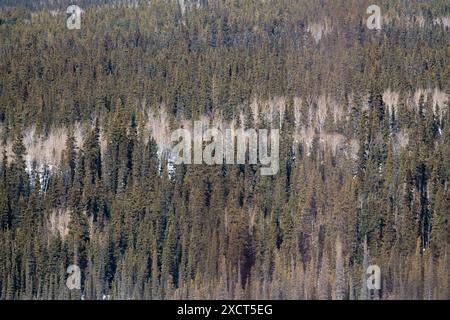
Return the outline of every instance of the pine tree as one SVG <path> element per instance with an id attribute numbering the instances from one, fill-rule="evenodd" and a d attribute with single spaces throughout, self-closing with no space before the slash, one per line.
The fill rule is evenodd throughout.
<path id="1" fill-rule="evenodd" d="M 335 272 L 335 277 L 334 292 L 333 299 L 338 300 L 344 300 L 346 297 L 346 283 L 345 274 L 344 259 L 342 249 L 342 245 L 339 236 L 336 241 L 336 247 L 335 249 L 336 253 Z"/>
<path id="2" fill-rule="evenodd" d="M 64 154 L 63 155 L 64 160 L 64 164 L 68 171 L 68 185 L 71 186 L 73 182 L 75 174 L 76 160 L 77 153 L 76 152 L 76 143 L 75 138 L 71 129 L 69 129 L 68 134 L 66 141 L 66 145 Z"/>

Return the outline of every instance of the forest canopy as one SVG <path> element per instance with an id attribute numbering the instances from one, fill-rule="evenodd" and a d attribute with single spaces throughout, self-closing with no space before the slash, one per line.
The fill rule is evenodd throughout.
<path id="1" fill-rule="evenodd" d="M 66 29 L 68 1 L 0 1 L 0 252 L 0 299 L 101 299 L 105 296 L 120 299 L 448 299 L 450 190 L 449 9 L 448 1 L 377 1 L 383 17 L 381 30 L 371 30 L 366 27 L 368 1 L 349 0 L 197 1 L 76 1 L 83 10 L 80 30 Z M 171 131 L 181 127 L 190 128 L 196 120 L 223 128 L 271 128 L 280 130 L 279 172 L 272 176 L 259 175 L 260 165 L 173 165 L 168 152 Z M 367 266 L 379 265 L 382 276 L 381 290 L 366 289 Z M 68 265 L 78 265 L 81 271 L 81 290 L 70 290 L 66 285 Z"/>

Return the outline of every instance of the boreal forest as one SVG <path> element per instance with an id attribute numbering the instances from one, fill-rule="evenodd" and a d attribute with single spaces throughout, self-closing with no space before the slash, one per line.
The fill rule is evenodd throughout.
<path id="1" fill-rule="evenodd" d="M 60 1 L 2 0 L 0 4 L 0 299 L 350 299 L 449 299 L 450 127 L 450 3 L 445 0 L 232 0 Z M 279 171 L 274 175 L 260 175 L 260 164 L 173 164 L 170 157 L 172 130 L 192 127 L 195 120 L 217 128 L 279 128 Z M 72 3 L 82 8 L 81 29 L 68 29 L 66 8 Z M 369 29 L 367 8 L 374 3 L 381 9 L 381 29 Z M 77 265 L 81 272 L 81 288 L 73 290 L 67 286 L 68 266 Z M 369 289 L 367 267 L 376 264 L 381 272 L 381 289 Z"/>

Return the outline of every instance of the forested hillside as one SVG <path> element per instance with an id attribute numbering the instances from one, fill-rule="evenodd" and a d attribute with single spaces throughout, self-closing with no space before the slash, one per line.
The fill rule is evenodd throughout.
<path id="1" fill-rule="evenodd" d="M 450 127 L 450 55 L 449 36 L 450 6 L 447 1 L 378 1 L 383 17 L 381 30 L 369 30 L 366 25 L 368 1 L 351 0 L 195 1 L 117 1 L 106 6 L 104 1 L 71 1 L 84 9 L 81 30 L 67 30 L 67 1 L 21 1 L 0 1 L 0 299 L 8 299 L 182 299 L 449 299 Z M 261 176 L 258 165 L 170 165 L 170 131 L 182 127 L 191 128 L 195 119 L 222 128 L 280 128 L 280 171 L 274 176 Z M 369 265 L 381 267 L 382 290 L 367 290 L 366 270 Z M 81 290 L 69 290 L 66 285 L 68 265 L 78 265 L 82 272 Z"/>

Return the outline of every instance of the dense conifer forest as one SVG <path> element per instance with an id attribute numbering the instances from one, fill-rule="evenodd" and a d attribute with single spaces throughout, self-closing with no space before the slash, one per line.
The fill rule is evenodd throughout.
<path id="1" fill-rule="evenodd" d="M 237 299 L 449 299 L 450 127 L 450 6 L 448 1 L 365 0 L 105 1 L 2 1 L 0 10 L 0 299 Z M 170 132 L 181 127 L 190 128 L 196 119 L 221 128 L 275 128 L 280 130 L 280 169 L 276 175 L 262 176 L 257 165 L 172 165 L 170 153 Z M 67 30 L 67 5 L 76 4 L 83 8 L 81 30 Z M 383 16 L 381 30 L 368 29 L 366 7 L 376 2 Z M 68 265 L 78 265 L 81 270 L 81 290 L 70 290 L 66 285 Z M 381 290 L 369 290 L 366 285 L 368 265 L 381 267 Z"/>

